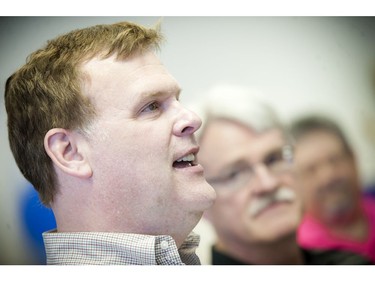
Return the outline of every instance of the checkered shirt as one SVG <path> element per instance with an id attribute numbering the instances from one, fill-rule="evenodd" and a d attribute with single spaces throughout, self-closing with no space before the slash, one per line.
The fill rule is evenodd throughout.
<path id="1" fill-rule="evenodd" d="M 43 233 L 43 237 L 45 246 L 48 265 L 200 265 L 200 261 L 195 251 L 199 244 L 200 240 L 199 236 L 192 231 L 178 250 L 177 247 L 171 236 L 165 235 L 155 236 L 125 233 L 95 232 L 59 232 L 52 230 Z"/>

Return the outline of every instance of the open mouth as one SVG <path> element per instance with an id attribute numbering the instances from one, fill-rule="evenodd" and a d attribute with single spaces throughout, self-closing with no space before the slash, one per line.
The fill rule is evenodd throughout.
<path id="1" fill-rule="evenodd" d="M 180 158 L 173 162 L 173 167 L 176 168 L 185 168 L 195 166 L 198 164 L 195 161 L 196 158 L 194 154 L 192 153 Z"/>

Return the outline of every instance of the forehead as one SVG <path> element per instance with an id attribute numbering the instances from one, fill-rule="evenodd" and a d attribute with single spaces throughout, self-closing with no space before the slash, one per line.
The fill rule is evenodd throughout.
<path id="1" fill-rule="evenodd" d="M 329 157 L 331 154 L 341 152 L 343 148 L 343 144 L 337 136 L 332 133 L 322 130 L 317 130 L 309 133 L 300 138 L 296 143 L 295 156 L 296 161 L 305 160 L 313 161 L 318 158 L 325 157 Z"/>
<path id="2" fill-rule="evenodd" d="M 283 133 L 278 129 L 271 129 L 260 133 L 255 131 L 248 127 L 237 122 L 223 119 L 218 119 L 210 122 L 206 127 L 200 143 L 201 149 L 199 153 L 200 160 L 210 166 L 220 165 L 223 162 L 228 162 L 237 160 L 242 157 L 251 158 L 252 161 L 260 161 L 270 150 L 281 147 L 284 143 Z"/>
<path id="3" fill-rule="evenodd" d="M 126 95 L 129 100 L 136 97 L 128 96 L 132 94 L 136 95 L 151 91 L 164 91 L 168 89 L 179 90 L 178 82 L 173 78 L 159 59 L 153 52 L 147 52 L 145 53 L 132 55 L 132 56 L 123 60 L 117 60 L 115 56 L 104 59 L 95 58 L 82 65 L 81 69 L 84 79 L 83 92 L 100 105 L 104 104 L 109 101 L 112 102 L 113 97 Z"/>

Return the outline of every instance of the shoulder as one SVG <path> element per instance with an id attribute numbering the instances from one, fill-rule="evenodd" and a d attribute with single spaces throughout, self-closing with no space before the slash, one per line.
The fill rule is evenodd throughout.
<path id="1" fill-rule="evenodd" d="M 307 215 L 303 218 L 303 219 L 299 227 L 298 228 L 297 233 L 298 243 L 303 246 L 308 247 L 314 247 L 317 245 L 322 245 L 322 243 L 326 243 L 329 238 L 328 231 L 323 225 L 318 222 L 313 218 Z"/>

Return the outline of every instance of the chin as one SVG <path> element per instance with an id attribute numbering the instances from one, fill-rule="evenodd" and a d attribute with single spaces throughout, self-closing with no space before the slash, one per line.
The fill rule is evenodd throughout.
<path id="1" fill-rule="evenodd" d="M 178 197 L 178 201 L 174 207 L 177 208 L 176 212 L 186 210 L 189 214 L 189 216 L 193 216 L 193 220 L 194 219 L 200 220 L 202 216 L 204 211 L 208 210 L 214 203 L 216 198 L 216 193 L 214 189 L 205 181 L 193 181 L 188 184 L 178 186 L 179 194 L 175 195 Z"/>
<path id="2" fill-rule="evenodd" d="M 258 231 L 256 231 L 258 240 L 260 242 L 267 242 L 269 243 L 279 241 L 291 236 L 295 236 L 298 226 L 298 222 L 295 220 L 280 220 L 276 222 L 269 224 L 262 224 L 261 221 L 259 226 L 258 224 Z"/>
<path id="3" fill-rule="evenodd" d="M 268 243 L 278 242 L 291 237 L 295 237 L 296 233 L 296 229 L 294 228 L 288 228 L 290 229 L 285 228 L 283 229 L 278 229 L 266 231 L 259 235 L 258 237 L 259 239 L 258 240 L 259 242 Z"/>
<path id="4" fill-rule="evenodd" d="M 209 185 L 205 180 L 201 181 L 201 182 L 193 184 L 189 184 L 189 186 L 186 186 L 185 189 L 190 191 L 192 196 L 197 203 L 196 207 L 198 204 L 202 211 L 204 211 L 211 207 L 214 203 L 216 199 L 216 192 L 211 185 Z"/>
<path id="5" fill-rule="evenodd" d="M 203 185 L 202 188 L 205 192 L 204 193 L 204 201 L 206 206 L 205 206 L 204 210 L 206 210 L 210 208 L 214 203 L 216 199 L 217 194 L 216 193 L 216 192 L 211 185 L 209 185 L 206 181 L 201 185 Z"/>

